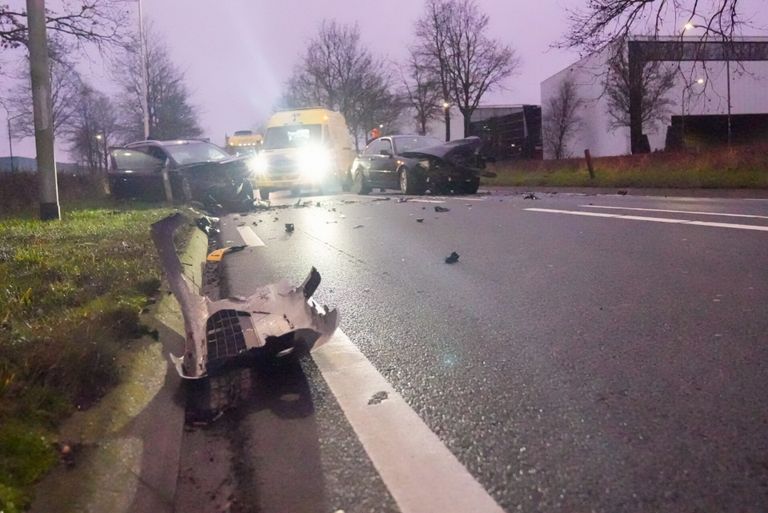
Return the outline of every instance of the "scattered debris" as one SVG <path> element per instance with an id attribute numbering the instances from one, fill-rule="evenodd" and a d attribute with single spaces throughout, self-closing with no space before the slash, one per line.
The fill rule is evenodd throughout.
<path id="1" fill-rule="evenodd" d="M 623 196 L 628 194 L 628 191 L 626 190 L 618 190 L 617 193 L 618 195 L 622 195 Z"/>
<path id="2" fill-rule="evenodd" d="M 405 203 L 409 201 L 409 198 L 405 197 L 400 197 L 402 198 L 398 198 L 397 202 L 400 203 Z"/>
<path id="3" fill-rule="evenodd" d="M 218 230 L 217 223 L 219 222 L 219 218 L 207 216 L 201 216 L 195 220 L 196 226 L 205 233 L 209 237 L 213 234 L 219 233 L 219 228 Z"/>
<path id="4" fill-rule="evenodd" d="M 372 200 L 373 202 L 382 201 L 389 201 L 392 199 L 389 197 L 386 197 L 382 198 L 375 198 Z"/>
<path id="5" fill-rule="evenodd" d="M 321 207 L 321 202 L 319 201 L 318 200 L 315 204 L 316 207 Z"/>
<path id="6" fill-rule="evenodd" d="M 294 208 L 302 208 L 307 206 L 307 202 L 302 202 L 301 198 L 300 197 L 294 205 Z"/>
<path id="7" fill-rule="evenodd" d="M 369 405 L 375 405 L 379 404 L 385 400 L 388 399 L 388 393 L 385 391 L 380 391 L 375 394 L 369 399 L 368 404 Z"/>
<path id="8" fill-rule="evenodd" d="M 425 218 L 418 218 L 417 217 L 416 222 L 421 223 L 423 223 L 424 219 Z"/>
<path id="9" fill-rule="evenodd" d="M 292 223 L 286 223 L 285 226 L 285 232 L 290 233 L 294 232 L 294 224 Z"/>
<path id="10" fill-rule="evenodd" d="M 354 225 L 353 229 L 356 229 L 364 227 L 364 225 L 360 224 L 355 226 Z"/>
<path id="11" fill-rule="evenodd" d="M 273 220 L 274 222 L 279 221 L 279 217 L 275 216 Z"/>
<path id="12" fill-rule="evenodd" d="M 438 205 L 434 207 L 435 212 L 439 212 L 440 213 L 445 212 L 449 212 L 450 210 L 449 208 L 443 207 Z"/>
<path id="13" fill-rule="evenodd" d="M 271 208 L 271 204 L 269 200 L 256 200 L 253 204 L 253 208 L 256 210 L 267 210 Z"/>
<path id="14" fill-rule="evenodd" d="M 247 247 L 247 245 L 240 245 L 236 246 L 232 246 L 219 249 L 215 250 L 208 255 L 206 259 L 209 262 L 218 262 L 222 260 L 224 256 L 230 253 L 241 251 Z"/>
<path id="15" fill-rule="evenodd" d="M 539 198 L 533 192 L 529 192 L 529 193 L 524 194 L 523 199 L 538 200 Z"/>
<path id="16" fill-rule="evenodd" d="M 459 258 L 460 255 L 454 251 L 449 256 L 445 258 L 445 263 L 450 264 L 452 264 L 458 262 Z"/>

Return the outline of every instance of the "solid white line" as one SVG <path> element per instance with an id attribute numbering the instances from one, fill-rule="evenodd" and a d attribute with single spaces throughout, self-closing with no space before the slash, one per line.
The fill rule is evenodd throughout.
<path id="1" fill-rule="evenodd" d="M 241 226 L 237 228 L 237 232 L 238 231 L 244 244 L 248 246 L 254 246 L 258 247 L 265 246 L 267 245 L 259 238 L 251 226 Z"/>
<path id="2" fill-rule="evenodd" d="M 737 217 L 761 219 L 768 219 L 768 216 L 743 214 L 711 212 L 693 211 L 678 210 L 660 209 L 646 208 L 628 207 L 610 206 L 588 205 L 579 205 L 579 207 L 587 208 L 602 209 L 628 210 L 633 211 L 646 211 L 651 212 L 674 213 L 715 216 L 730 217 Z"/>
<path id="3" fill-rule="evenodd" d="M 679 219 L 658 218 L 651 217 L 591 212 L 573 211 L 536 208 L 527 208 L 526 211 L 555 213 L 571 215 L 623 219 L 628 220 L 645 221 L 674 224 L 679 224 L 728 228 L 759 231 L 768 231 L 768 226 L 761 226 L 737 224 L 698 221 Z"/>
<path id="4" fill-rule="evenodd" d="M 408 197 L 407 202 L 422 203 L 433 203 L 440 204 L 445 203 L 445 201 L 437 199 L 414 198 L 413 198 Z"/>
<path id="5" fill-rule="evenodd" d="M 311 355 L 367 453 L 402 513 L 504 513 L 500 507 L 436 436 L 340 329 Z M 376 404 L 368 404 L 373 395 L 387 393 L 387 398 Z"/>

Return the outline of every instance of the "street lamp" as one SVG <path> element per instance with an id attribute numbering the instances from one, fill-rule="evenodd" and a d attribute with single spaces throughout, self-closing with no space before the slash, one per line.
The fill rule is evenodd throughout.
<path id="1" fill-rule="evenodd" d="M 684 31 L 688 31 L 697 28 L 702 28 L 706 31 L 710 31 L 721 36 L 725 57 L 727 81 L 727 141 L 729 147 L 732 141 L 732 117 L 731 94 L 730 52 L 730 46 L 727 42 L 728 38 L 725 33 L 713 27 L 697 25 L 689 21 L 684 26 Z"/>
<path id="2" fill-rule="evenodd" d="M 443 100 L 442 106 L 444 111 L 445 127 L 445 138 L 446 142 L 450 141 L 451 136 L 450 135 L 450 104 L 447 100 Z"/>

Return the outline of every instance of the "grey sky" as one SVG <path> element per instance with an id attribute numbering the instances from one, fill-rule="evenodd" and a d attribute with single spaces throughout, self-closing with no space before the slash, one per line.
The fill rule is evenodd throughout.
<path id="1" fill-rule="evenodd" d="M 204 134 L 215 142 L 223 143 L 224 134 L 243 128 L 253 128 L 269 114 L 308 39 L 313 36 L 323 18 L 333 18 L 346 23 L 358 23 L 365 44 L 375 53 L 394 61 L 403 61 L 408 44 L 413 40 L 413 25 L 423 8 L 423 2 L 418 0 L 391 0 L 384 2 L 368 0 L 285 1 L 277 0 L 143 0 L 145 14 L 165 36 L 172 57 L 185 72 L 194 104 L 198 107 Z M 483 103 L 539 103 L 541 81 L 579 58 L 575 52 L 550 48 L 567 28 L 567 7 L 584 5 L 584 0 L 478 0 L 478 4 L 490 17 L 490 34 L 517 49 L 522 62 L 519 73 L 507 81 L 505 89 L 488 94 Z M 14 144 L 15 154 L 34 156 L 34 144 L 30 139 Z M 765 0 L 745 0 L 745 9 L 756 12 Z M 3 119 L 0 154 L 7 154 L 7 136 Z M 755 21 L 768 25 L 768 15 L 762 13 Z M 66 161 L 69 157 L 59 152 L 58 159 Z"/>

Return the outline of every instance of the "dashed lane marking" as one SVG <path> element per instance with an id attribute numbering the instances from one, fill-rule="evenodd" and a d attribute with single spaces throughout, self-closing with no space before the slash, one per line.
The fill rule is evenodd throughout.
<path id="1" fill-rule="evenodd" d="M 526 211 L 551 213 L 593 217 L 611 218 L 629 220 L 655 222 L 673 224 L 679 224 L 716 227 L 747 230 L 762 231 L 768 232 L 768 226 L 763 226 L 723 223 L 687 220 L 683 219 L 675 219 L 615 214 L 596 212 L 573 211 L 552 209 L 532 208 L 527 208 Z"/>
<path id="2" fill-rule="evenodd" d="M 267 246 L 258 236 L 255 232 L 252 227 L 248 226 L 239 226 L 237 230 L 244 244 L 248 246 Z"/>
<path id="3" fill-rule="evenodd" d="M 312 353 L 313 358 L 349 422 L 402 513 L 504 513 L 501 508 L 403 399 L 340 329 L 328 341 Z"/>
<path id="4" fill-rule="evenodd" d="M 609 206 L 589 205 L 578 205 L 583 208 L 600 209 L 629 210 L 627 211 L 641 211 L 667 213 L 676 213 L 696 215 L 701 215 L 725 217 L 735 217 L 759 219 L 768 219 L 768 216 L 759 215 L 714 212 L 694 211 L 661 209 L 630 207 Z"/>

